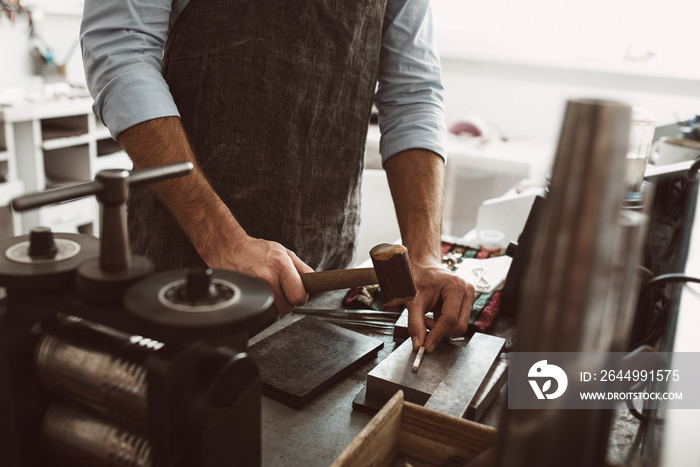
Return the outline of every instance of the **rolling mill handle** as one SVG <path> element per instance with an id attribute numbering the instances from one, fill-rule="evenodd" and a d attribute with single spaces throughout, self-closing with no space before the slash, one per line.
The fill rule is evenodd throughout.
<path id="1" fill-rule="evenodd" d="M 164 180 L 188 174 L 194 168 L 191 162 L 181 162 L 151 168 L 129 171 L 121 169 L 109 169 L 98 172 L 94 181 L 22 196 L 12 200 L 11 205 L 15 211 L 24 211 L 41 207 L 47 205 L 91 195 L 95 195 L 102 208 L 100 231 L 101 232 L 99 270 L 107 274 L 117 274 L 142 270 L 145 266 L 134 266 L 130 252 L 126 223 L 126 203 L 130 187 Z"/>
<path id="2" fill-rule="evenodd" d="M 193 164 L 189 162 L 182 162 L 155 167 L 131 171 L 131 172 L 119 169 L 111 169 L 98 172 L 96 180 L 91 182 L 24 195 L 11 201 L 12 209 L 19 212 L 26 211 L 51 204 L 91 195 L 99 196 L 107 191 L 108 182 L 100 179 L 106 174 L 118 172 L 128 172 L 127 185 L 136 185 L 155 182 L 184 175 L 192 170 Z"/>

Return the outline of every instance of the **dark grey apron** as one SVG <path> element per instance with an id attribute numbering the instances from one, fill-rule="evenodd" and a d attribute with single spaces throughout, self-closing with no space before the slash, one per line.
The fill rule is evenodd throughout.
<path id="1" fill-rule="evenodd" d="M 197 160 L 210 183 L 250 236 L 276 241 L 298 254 L 303 261 L 318 270 L 346 267 L 353 257 L 359 221 L 359 194 L 366 134 L 376 83 L 385 0 L 317 0 L 301 1 L 279 0 L 192 0 L 178 19 L 167 40 L 162 71 L 174 97 Z M 178 225 L 149 189 L 135 189 L 129 199 L 129 232 L 134 252 L 152 258 L 160 270 L 192 266 L 203 263 Z"/>

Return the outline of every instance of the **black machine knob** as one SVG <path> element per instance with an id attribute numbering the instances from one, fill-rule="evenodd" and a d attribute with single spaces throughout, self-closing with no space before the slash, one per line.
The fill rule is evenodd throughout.
<path id="1" fill-rule="evenodd" d="M 207 267 L 206 269 L 198 268 L 197 269 L 193 269 L 188 272 L 185 285 L 181 292 L 181 299 L 186 302 L 194 303 L 208 300 L 212 298 L 216 295 L 216 291 L 212 282 L 212 277 L 213 271 Z"/>
<path id="2" fill-rule="evenodd" d="M 36 227 L 30 231 L 30 244 L 28 253 L 32 259 L 51 259 L 55 257 L 58 251 L 58 249 L 55 244 L 53 234 L 49 228 L 45 227 Z"/>
<path id="3" fill-rule="evenodd" d="M 187 271 L 185 283 L 169 290 L 163 297 L 167 300 L 171 300 L 172 303 L 195 307 L 200 307 L 200 310 L 207 309 L 212 306 L 217 306 L 230 301 L 235 298 L 235 289 L 222 283 L 221 281 L 216 281 L 213 276 L 213 270 L 208 268 L 195 268 Z"/>

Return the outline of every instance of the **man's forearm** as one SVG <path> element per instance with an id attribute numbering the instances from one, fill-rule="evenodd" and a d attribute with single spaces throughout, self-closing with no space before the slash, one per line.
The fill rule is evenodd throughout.
<path id="1" fill-rule="evenodd" d="M 394 155 L 386 162 L 384 167 L 387 174 L 400 228 L 403 244 L 407 246 L 412 262 L 440 261 L 440 251 L 444 170 L 444 160 L 433 152 L 421 149 L 411 149 Z"/>
<path id="2" fill-rule="evenodd" d="M 119 140 L 131 158 L 136 168 L 143 168 L 184 161 L 191 161 L 194 165 L 193 172 L 186 176 L 153 184 L 152 188 L 158 197 L 171 212 L 206 263 L 213 267 L 217 267 L 216 261 L 222 242 L 232 245 L 237 245 L 236 239 L 246 235 L 244 231 L 207 181 L 197 164 L 180 121 L 178 117 L 166 117 L 148 121 L 134 126 L 121 133 Z"/>
<path id="3" fill-rule="evenodd" d="M 441 339 L 448 336 L 455 337 L 466 332 L 474 299 L 474 290 L 455 274 L 443 267 L 441 263 L 441 232 L 444 167 L 443 159 L 435 153 L 423 150 L 408 150 L 392 156 L 385 165 L 404 244 L 409 249 L 418 296 L 408 304 L 408 326 L 415 351 L 424 344 L 427 352 L 432 352 Z M 428 311 L 439 311 L 437 319 L 424 317 Z M 427 336 L 426 327 L 432 331 Z"/>
<path id="4" fill-rule="evenodd" d="M 299 274 L 303 272 L 312 272 L 310 268 L 282 245 L 266 240 L 249 237 L 208 182 L 196 162 L 180 120 L 176 117 L 166 117 L 145 122 L 128 129 L 120 135 L 120 141 L 133 160 L 135 167 L 142 168 L 188 160 L 194 164 L 194 170 L 187 176 L 152 184 L 154 192 L 171 212 L 207 265 L 212 268 L 234 270 L 260 278 L 269 285 L 273 293 L 276 310 L 282 313 L 290 313 L 294 306 L 303 304 L 308 298 Z"/>

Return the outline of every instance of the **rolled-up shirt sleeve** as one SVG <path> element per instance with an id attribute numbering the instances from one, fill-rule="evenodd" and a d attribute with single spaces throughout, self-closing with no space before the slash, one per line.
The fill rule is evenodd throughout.
<path id="1" fill-rule="evenodd" d="M 136 124 L 159 117 L 180 116 L 161 71 L 161 58 L 170 23 L 172 0 L 86 0 L 80 32 L 80 39 L 88 88 L 94 99 L 93 111 L 109 129 L 115 140 L 121 132 Z"/>
<path id="2" fill-rule="evenodd" d="M 388 0 L 384 21 L 377 90 L 375 101 L 379 114 L 379 124 L 381 133 L 380 152 L 383 162 L 395 154 L 404 150 L 418 148 L 431 150 L 446 159 L 445 139 L 446 134 L 440 61 L 434 41 L 430 0 Z"/>

